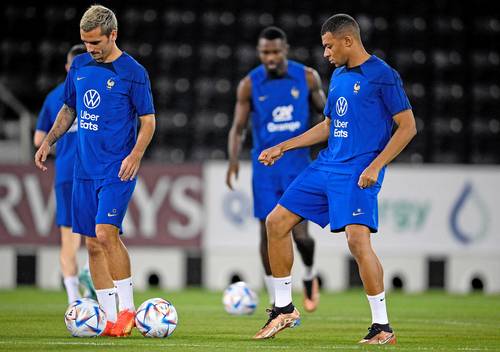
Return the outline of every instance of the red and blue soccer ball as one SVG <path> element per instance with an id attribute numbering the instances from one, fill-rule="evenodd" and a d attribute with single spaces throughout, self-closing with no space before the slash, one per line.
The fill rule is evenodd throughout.
<path id="1" fill-rule="evenodd" d="M 178 324 L 178 316 L 175 308 L 172 303 L 161 298 L 152 298 L 142 303 L 137 310 L 135 320 L 137 329 L 146 337 L 152 337 L 163 338 L 171 336 Z"/>
<path id="2" fill-rule="evenodd" d="M 67 329 L 75 337 L 95 337 L 100 335 L 105 328 L 107 322 L 107 318 L 101 306 L 96 301 L 89 298 L 81 298 L 71 303 L 66 310 L 64 317 Z"/>

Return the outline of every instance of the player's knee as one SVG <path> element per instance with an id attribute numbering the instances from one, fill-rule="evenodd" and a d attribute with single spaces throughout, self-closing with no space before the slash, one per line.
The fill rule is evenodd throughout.
<path id="1" fill-rule="evenodd" d="M 267 217 L 266 220 L 266 224 L 267 236 L 275 236 L 276 234 L 282 226 L 282 220 L 280 216 L 275 214 L 275 212 L 271 212 Z"/>
<path id="2" fill-rule="evenodd" d="M 95 238 L 91 239 L 87 239 L 86 244 L 89 256 L 95 256 L 101 254 L 103 251 L 102 244 L 101 246 L 100 242 Z"/>
<path id="3" fill-rule="evenodd" d="M 352 255 L 356 258 L 358 258 L 366 254 L 371 250 L 370 247 L 369 243 L 360 235 L 358 235 L 354 233 L 355 234 L 350 234 L 347 239 L 348 245 L 349 248 Z"/>

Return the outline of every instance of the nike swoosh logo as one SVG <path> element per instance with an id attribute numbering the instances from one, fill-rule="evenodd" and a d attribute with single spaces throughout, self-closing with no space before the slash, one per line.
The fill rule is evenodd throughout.
<path id="1" fill-rule="evenodd" d="M 264 101 L 269 97 L 267 96 L 259 96 L 258 100 L 259 98 L 259 101 Z"/>
<path id="2" fill-rule="evenodd" d="M 353 211 L 352 216 L 358 216 L 364 214 L 364 212 L 360 212 L 358 213 L 354 212 Z"/>
<path id="3" fill-rule="evenodd" d="M 283 284 L 288 285 L 292 282 L 286 282 Z"/>
<path id="4" fill-rule="evenodd" d="M 113 217 L 119 215 L 116 213 L 109 213 L 108 211 L 107 216 L 109 217 Z"/>
<path id="5" fill-rule="evenodd" d="M 87 78 L 85 77 L 77 77 L 77 81 Z"/>
<path id="6" fill-rule="evenodd" d="M 378 344 L 385 344 L 391 340 L 393 338 L 394 334 L 389 334 L 387 338 L 382 340 L 378 340 Z"/>

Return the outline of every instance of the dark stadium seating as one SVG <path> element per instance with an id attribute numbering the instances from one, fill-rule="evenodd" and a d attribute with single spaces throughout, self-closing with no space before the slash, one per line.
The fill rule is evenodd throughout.
<path id="1" fill-rule="evenodd" d="M 385 59 L 401 73 L 417 119 L 419 135 L 397 160 L 407 162 L 484 163 L 500 163 L 500 20 L 494 1 L 478 0 L 471 6 L 451 0 L 382 2 L 360 1 L 325 1 L 211 0 L 201 1 L 189 0 L 145 1 L 108 1 L 104 4 L 116 11 L 119 22 L 119 46 L 135 57 L 149 70 L 158 118 L 158 132 L 147 156 L 156 160 L 178 162 L 225 158 L 227 134 L 231 124 L 236 88 L 239 80 L 258 62 L 255 50 L 256 38 L 260 30 L 267 25 L 278 25 L 287 32 L 291 48 L 289 56 L 318 69 L 326 89 L 332 69 L 323 58 L 319 32 L 322 22 L 333 13 L 346 12 L 355 16 L 361 25 L 366 48 Z M 79 42 L 79 18 L 89 3 L 85 1 L 62 2 L 58 1 L 8 1 L 2 4 L 4 10 L 0 15 L 0 78 L 32 112 L 37 113 L 47 92 L 64 78 L 64 54 L 72 44 Z M 15 118 L 5 107 L 0 106 L 0 139 L 8 133 L 5 121 Z M 247 138 L 244 150 L 249 150 L 251 138 Z"/>

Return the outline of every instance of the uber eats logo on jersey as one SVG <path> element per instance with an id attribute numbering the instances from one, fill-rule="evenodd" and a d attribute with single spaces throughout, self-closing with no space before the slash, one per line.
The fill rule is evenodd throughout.
<path id="1" fill-rule="evenodd" d="M 338 119 L 334 119 L 333 122 L 334 128 L 333 133 L 334 137 L 343 138 L 348 138 L 348 132 L 347 130 L 349 122 L 345 121 L 342 121 Z M 336 102 L 335 106 L 336 112 L 339 117 L 343 116 L 347 113 L 348 105 L 347 100 L 343 97 L 339 97 Z"/>
<path id="2" fill-rule="evenodd" d="M 98 131 L 99 127 L 97 123 L 100 115 L 90 113 L 86 110 L 80 110 L 80 121 L 79 128 L 95 131 Z M 90 89 L 85 92 L 83 99 L 84 106 L 90 110 L 97 108 L 100 104 L 100 94 L 95 89 Z"/>
<path id="3" fill-rule="evenodd" d="M 273 121 L 268 123 L 267 126 L 268 132 L 272 133 L 274 132 L 289 131 L 293 132 L 301 127 L 301 121 L 293 121 L 293 116 L 294 106 L 290 104 L 286 106 L 279 106 L 275 108 L 272 112 Z"/>

